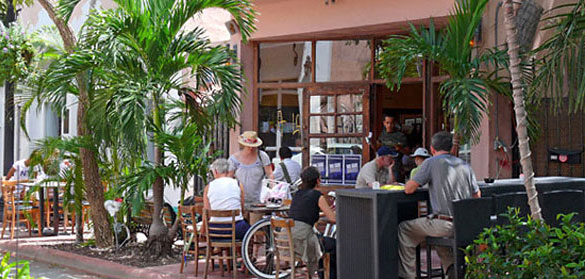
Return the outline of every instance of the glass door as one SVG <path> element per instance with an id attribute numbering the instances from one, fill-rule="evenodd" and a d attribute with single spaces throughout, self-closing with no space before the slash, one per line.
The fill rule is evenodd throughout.
<path id="1" fill-rule="evenodd" d="M 332 184 L 354 184 L 361 165 L 369 159 L 369 143 L 366 138 L 370 131 L 369 122 L 369 85 L 336 85 L 334 86 L 317 86 L 306 89 L 303 96 L 303 136 L 303 146 L 308 147 L 303 153 L 303 166 L 312 165 L 320 169 L 323 183 Z"/>

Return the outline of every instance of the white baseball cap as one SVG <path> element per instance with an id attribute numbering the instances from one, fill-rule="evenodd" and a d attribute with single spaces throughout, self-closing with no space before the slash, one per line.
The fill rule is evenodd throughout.
<path id="1" fill-rule="evenodd" d="M 421 148 L 417 148 L 413 154 L 412 153 L 411 157 L 424 157 L 426 158 L 431 157 L 431 156 L 428 151 L 424 148 L 420 147 Z"/>

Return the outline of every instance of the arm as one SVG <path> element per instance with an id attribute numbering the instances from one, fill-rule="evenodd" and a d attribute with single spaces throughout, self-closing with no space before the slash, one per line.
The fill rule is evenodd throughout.
<path id="1" fill-rule="evenodd" d="M 14 174 L 15 172 L 15 168 L 13 167 L 11 167 L 8 173 L 5 178 L 5 180 L 10 180 Z"/>
<path id="2" fill-rule="evenodd" d="M 476 177 L 473 171 L 473 170 L 470 169 L 471 179 L 472 195 L 473 198 L 481 198 L 481 192 L 478 185 Z"/>
<path id="3" fill-rule="evenodd" d="M 419 166 L 418 171 L 417 171 L 415 176 L 413 177 L 408 181 L 407 182 L 405 186 L 405 193 L 407 194 L 411 194 L 415 192 L 417 188 L 430 182 L 431 178 L 431 173 L 430 166 L 431 160 L 429 159 L 430 160 L 425 160 L 421 166 Z"/>
<path id="4" fill-rule="evenodd" d="M 260 161 L 264 168 L 265 174 L 267 178 L 274 180 L 273 170 L 272 172 L 272 170 L 269 156 L 264 152 L 259 150 Z M 268 163 L 266 164 L 263 162 L 267 161 Z"/>
<path id="5" fill-rule="evenodd" d="M 481 198 L 481 191 L 479 190 L 476 192 L 472 194 L 473 198 Z"/>
<path id="6" fill-rule="evenodd" d="M 331 207 L 323 196 L 321 195 L 319 198 L 318 203 L 319 207 L 324 213 L 328 220 L 333 223 L 336 223 L 336 218 L 335 213 L 331 208 Z"/>
<path id="7" fill-rule="evenodd" d="M 388 180 L 386 184 L 394 184 L 392 183 L 396 182 L 394 175 L 393 170 L 392 170 L 395 164 L 394 159 L 392 163 L 388 168 L 389 176 L 388 175 Z"/>
<path id="8" fill-rule="evenodd" d="M 244 191 L 243 184 L 241 183 L 239 183 L 241 199 L 241 213 L 244 214 L 245 197 L 245 193 Z"/>
<path id="9" fill-rule="evenodd" d="M 413 180 L 408 180 L 405 186 L 405 190 L 404 190 L 406 194 L 410 194 L 414 193 L 419 186 L 421 185 L 417 183 L 417 182 Z"/>
<path id="10" fill-rule="evenodd" d="M 266 174 L 266 175 L 269 179 L 274 180 L 274 175 L 272 169 L 270 165 L 266 165 L 268 166 L 264 166 L 264 167 Z"/>
<path id="11" fill-rule="evenodd" d="M 208 197 L 208 191 L 209 185 L 205 185 L 207 186 L 204 189 L 203 197 L 204 203 L 204 209 L 208 209 L 209 210 L 211 209 Z"/>

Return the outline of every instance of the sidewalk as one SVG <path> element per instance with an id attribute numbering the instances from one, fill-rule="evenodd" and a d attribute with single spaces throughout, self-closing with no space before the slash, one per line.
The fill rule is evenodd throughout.
<path id="1" fill-rule="evenodd" d="M 41 245 L 47 245 L 61 243 L 74 242 L 75 235 L 61 235 L 50 237 L 30 237 L 11 240 L 6 238 L 0 241 L 0 251 L 4 252 L 8 251 L 13 254 L 18 253 L 18 257 L 28 260 L 60 266 L 106 278 L 119 279 L 133 278 L 146 279 L 172 278 L 202 278 L 205 267 L 205 260 L 199 260 L 199 275 L 195 277 L 193 263 L 193 261 L 189 261 L 185 266 L 183 274 L 179 273 L 180 264 L 176 264 L 144 268 L 132 267 L 100 259 L 92 258 L 72 253 L 41 247 Z M 208 278 L 212 279 L 225 278 L 230 278 L 231 274 L 226 272 L 225 277 L 221 277 L 221 272 L 217 269 L 209 274 Z M 242 273 L 238 273 L 238 278 L 253 278 Z"/>

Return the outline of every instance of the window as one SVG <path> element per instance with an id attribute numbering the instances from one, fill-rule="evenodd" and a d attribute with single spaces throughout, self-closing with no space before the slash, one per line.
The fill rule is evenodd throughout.
<path id="1" fill-rule="evenodd" d="M 258 133 L 264 144 L 266 150 L 271 157 L 277 157 L 277 152 L 280 147 L 285 146 L 290 147 L 293 152 L 301 152 L 301 119 L 299 107 L 300 99 L 303 89 L 259 89 L 259 122 Z"/>
<path id="2" fill-rule="evenodd" d="M 339 41 L 317 41 L 316 46 L 316 82 L 351 81 L 355 81 L 368 80 L 370 72 L 371 60 L 371 48 L 369 40 L 341 40 Z"/>
<path id="3" fill-rule="evenodd" d="M 69 126 L 70 114 L 70 110 L 67 108 L 65 108 L 63 112 L 62 123 L 62 134 L 69 134 Z"/>
<path id="4" fill-rule="evenodd" d="M 310 125 L 309 134 L 359 134 L 363 133 L 363 114 L 362 116 L 363 91 L 356 91 L 356 94 L 345 94 L 341 93 L 338 95 L 310 95 L 310 118 L 309 116 Z"/>
<path id="5" fill-rule="evenodd" d="M 299 82 L 311 82 L 311 78 L 312 60 L 311 56 L 312 50 L 311 42 L 299 41 L 301 42 L 271 43 L 263 43 L 259 45 L 258 78 L 259 82 L 266 83 Z"/>

